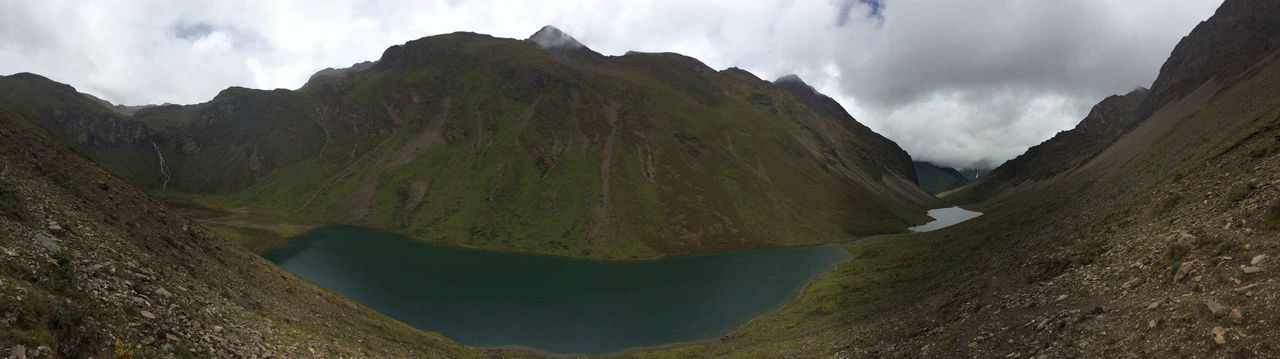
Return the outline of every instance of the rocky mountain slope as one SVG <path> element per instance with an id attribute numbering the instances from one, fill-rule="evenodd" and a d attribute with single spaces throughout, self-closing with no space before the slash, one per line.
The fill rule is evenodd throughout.
<path id="1" fill-rule="evenodd" d="M 1112 98 L 1095 110 L 1090 122 L 1041 146 L 1036 156 L 1025 156 L 1005 166 L 1007 185 L 974 197 L 984 216 L 940 231 L 914 235 L 881 237 L 848 246 L 857 259 L 812 283 L 799 300 L 717 341 L 644 353 L 643 357 L 1008 357 L 1055 358 L 1102 357 L 1280 357 L 1280 313 L 1275 310 L 1280 291 L 1280 111 L 1280 2 L 1227 0 L 1215 15 L 1182 40 L 1139 106 L 1131 106 L 1137 99 Z M 1109 129 L 1106 113 L 1124 113 L 1137 112 L 1127 131 L 1101 142 L 1073 138 L 1085 133 L 1115 134 Z"/>
<path id="2" fill-rule="evenodd" d="M 1036 189 L 1042 182 L 1076 168 L 1118 140 L 1148 118 L 1160 115 L 1159 111 L 1203 88 L 1204 83 L 1211 81 L 1222 88 L 1230 87 L 1264 69 L 1259 62 L 1268 59 L 1280 44 L 1280 24 L 1272 15 L 1277 5 L 1264 0 L 1225 1 L 1213 17 L 1201 23 L 1175 47 L 1149 90 L 1140 88 L 1123 96 L 1112 96 L 1095 106 L 1088 116 L 1075 128 L 1061 133 L 1012 160 L 1005 163 L 965 189 L 944 196 L 954 203 L 971 203 L 996 199 L 997 194 L 1007 195 L 1018 191 L 1010 188 Z M 1221 89 L 1203 89 L 1205 96 L 1216 97 Z"/>
<path id="3" fill-rule="evenodd" d="M 480 357 L 488 354 L 459 346 L 435 334 L 422 333 L 291 275 L 247 250 L 207 232 L 72 150 L 18 113 L 0 106 L 0 355 L 9 358 L 94 357 L 146 358 L 159 357 Z"/>
<path id="4" fill-rule="evenodd" d="M 999 193 L 1007 195 L 1024 190 L 1035 190 L 1045 182 L 1076 168 L 1099 153 L 1137 125 L 1139 121 L 1138 112 L 1149 92 L 1146 88 L 1139 88 L 1127 94 L 1110 96 L 1093 107 L 1088 115 L 1073 129 L 1061 132 L 1048 140 L 1029 149 L 1023 154 L 1004 163 L 975 180 L 973 184 L 942 196 L 950 201 L 963 204 L 967 204 L 992 198 Z"/>
<path id="5" fill-rule="evenodd" d="M 917 177 L 917 182 L 923 190 L 931 194 L 936 194 L 948 191 L 962 186 L 970 182 L 969 177 L 955 168 L 940 166 L 929 162 L 915 161 L 913 164 Z"/>
<path id="6" fill-rule="evenodd" d="M 629 53 L 622 56 L 602 56 L 549 26 L 525 42 L 469 33 L 432 36 L 390 48 L 375 62 L 320 72 L 298 91 L 228 88 L 206 104 L 150 106 L 128 115 L 75 95 L 74 89 L 25 73 L 0 79 L 0 87 L 24 89 L 0 94 L 0 100 L 15 104 L 51 131 L 137 185 L 164 196 L 185 198 L 212 207 L 270 214 L 305 222 L 357 224 L 387 229 L 434 241 L 473 247 L 599 258 L 641 258 L 716 250 L 843 241 L 865 235 L 891 233 L 927 220 L 924 210 L 940 203 L 917 188 L 910 158 L 899 146 L 859 124 L 835 102 L 792 76 L 769 83 L 737 68 L 717 71 L 679 54 Z M 45 105 L 30 98 L 55 98 L 62 99 Z"/>

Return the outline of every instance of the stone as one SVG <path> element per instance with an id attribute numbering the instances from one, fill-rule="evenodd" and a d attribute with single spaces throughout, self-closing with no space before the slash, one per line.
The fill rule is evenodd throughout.
<path id="1" fill-rule="evenodd" d="M 1153 310 L 1159 307 L 1161 303 L 1162 302 L 1158 300 L 1149 304 L 1146 308 L 1148 310 Z"/>
<path id="2" fill-rule="evenodd" d="M 64 228 L 58 223 L 54 221 L 50 221 L 49 223 L 48 221 L 47 229 L 52 232 L 59 232 L 63 231 Z"/>
<path id="3" fill-rule="evenodd" d="M 1250 265 L 1255 266 L 1257 266 L 1263 262 L 1267 257 L 1268 256 L 1264 254 L 1260 254 L 1258 255 L 1253 257 L 1250 262 Z"/>
<path id="4" fill-rule="evenodd" d="M 1152 329 L 1156 328 L 1159 324 L 1159 322 L 1157 319 L 1153 319 L 1148 322 L 1147 326 Z"/>
<path id="5" fill-rule="evenodd" d="M 173 294 L 163 288 L 156 288 L 154 292 L 158 295 L 165 297 L 171 297 L 174 295 Z"/>
<path id="6" fill-rule="evenodd" d="M 1252 274 L 1257 273 L 1262 271 L 1263 270 L 1259 267 L 1255 266 L 1249 266 L 1245 267 L 1241 267 L 1242 271 L 1246 274 Z"/>
<path id="7" fill-rule="evenodd" d="M 15 257 L 18 255 L 15 251 L 8 249 L 4 249 L 3 251 L 6 255 L 11 257 Z"/>
<path id="8" fill-rule="evenodd" d="M 1212 329 L 1212 333 L 1214 338 L 1215 344 L 1222 345 L 1226 344 L 1226 336 L 1225 338 L 1226 329 L 1220 326 L 1217 326 Z"/>
<path id="9" fill-rule="evenodd" d="M 1242 312 L 1238 309 L 1232 309 L 1229 314 L 1229 317 L 1232 323 L 1237 325 L 1242 324 L 1244 320 Z"/>
<path id="10" fill-rule="evenodd" d="M 27 359 L 26 352 L 26 348 L 22 345 L 17 345 L 10 350 L 10 354 L 9 358 L 14 359 Z"/>
<path id="11" fill-rule="evenodd" d="M 1179 230 L 1176 234 L 1177 241 L 1184 243 L 1190 243 L 1194 242 L 1197 238 L 1196 236 L 1184 230 Z"/>
<path id="12" fill-rule="evenodd" d="M 1210 313 L 1216 316 L 1220 316 L 1226 313 L 1227 307 L 1213 300 L 1206 300 L 1204 303 L 1205 306 Z"/>
<path id="13" fill-rule="evenodd" d="M 156 315 L 148 311 L 144 310 L 140 311 L 141 316 L 147 319 L 156 319 L 157 317 Z"/>
<path id="14" fill-rule="evenodd" d="M 55 252 L 60 252 L 60 246 L 55 238 L 48 234 L 43 232 L 38 232 L 32 235 L 32 240 L 43 247 L 50 251 Z"/>
<path id="15" fill-rule="evenodd" d="M 1173 279 L 1173 283 L 1175 284 L 1179 282 L 1189 274 L 1191 270 L 1191 266 L 1187 263 L 1183 262 L 1178 264 L 1177 269 L 1175 272 Z"/>
<path id="16" fill-rule="evenodd" d="M 217 333 L 221 332 L 224 328 L 221 326 L 216 325 L 213 327 L 213 331 L 216 333 Z"/>
<path id="17" fill-rule="evenodd" d="M 1065 294 L 1062 294 L 1057 297 L 1055 301 L 1059 301 L 1059 302 L 1067 299 L 1069 296 Z"/>

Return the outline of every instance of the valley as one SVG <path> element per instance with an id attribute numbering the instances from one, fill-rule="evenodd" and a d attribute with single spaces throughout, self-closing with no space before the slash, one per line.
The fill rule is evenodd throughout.
<path id="1" fill-rule="evenodd" d="M 1280 357 L 1280 266 L 1280 3 L 1261 0 L 1227 0 L 1174 47 L 1152 83 L 1102 99 L 1073 127 L 978 176 L 915 158 L 795 75 L 767 81 L 737 67 L 718 70 L 674 52 L 603 55 L 550 25 L 521 40 L 464 32 L 431 36 L 390 47 L 376 60 L 318 72 L 299 90 L 228 88 L 205 103 L 132 107 L 112 104 L 40 75 L 19 72 L 0 80 L 0 357 L 345 357 L 518 358 L 580 356 L 651 358 L 1084 357 Z"/>

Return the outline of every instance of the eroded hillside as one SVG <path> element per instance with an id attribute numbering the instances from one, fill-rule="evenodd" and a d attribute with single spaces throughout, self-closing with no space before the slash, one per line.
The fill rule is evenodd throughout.
<path id="1" fill-rule="evenodd" d="M 70 114 L 64 106 L 35 103 L 24 108 L 51 131 L 148 191 L 221 209 L 266 214 L 301 222 L 358 224 L 392 230 L 431 241 L 481 248 L 616 259 L 641 258 L 731 249 L 838 242 L 867 235 L 897 232 L 926 220 L 925 209 L 941 204 L 918 188 L 909 155 L 895 144 L 860 124 L 832 100 L 793 76 L 769 83 L 739 69 L 714 70 L 694 59 L 677 54 L 637 53 L 606 57 L 574 42 L 522 41 L 469 33 L 455 33 L 425 38 L 390 48 L 377 61 L 346 69 L 321 71 L 299 91 L 228 88 L 207 104 L 146 107 L 129 115 L 76 96 L 74 89 L 29 74 L 13 75 L 0 82 L 25 89 L 6 96 L 14 104 L 53 88 L 79 111 Z M 100 131 L 101 123 L 115 123 L 122 130 Z"/>

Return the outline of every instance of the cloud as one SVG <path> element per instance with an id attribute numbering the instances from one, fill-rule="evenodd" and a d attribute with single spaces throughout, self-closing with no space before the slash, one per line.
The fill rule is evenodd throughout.
<path id="1" fill-rule="evenodd" d="M 1178 39 L 1213 12 L 1217 4 L 1202 0 L 1067 1 L 985 0 L 764 0 L 760 1 L 692 0 L 490 2 L 451 0 L 423 1 L 215 1 L 0 1 L 5 23 L 0 25 L 0 73 L 37 72 L 120 104 L 205 102 L 225 87 L 298 88 L 313 72 L 377 58 L 386 47 L 424 36 L 457 31 L 470 31 L 523 39 L 545 25 L 554 25 L 598 52 L 615 55 L 631 50 L 680 52 L 700 59 L 714 68 L 742 67 L 766 79 L 794 73 L 843 104 L 857 119 L 899 143 L 915 157 L 955 166 L 1001 162 L 1075 124 L 1101 98 L 1149 84 Z"/>

